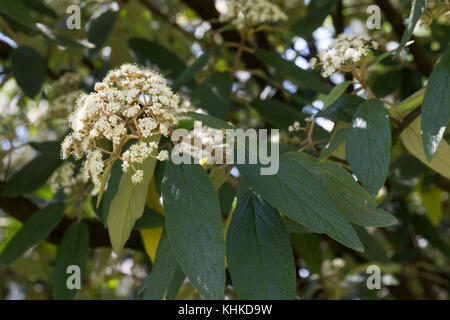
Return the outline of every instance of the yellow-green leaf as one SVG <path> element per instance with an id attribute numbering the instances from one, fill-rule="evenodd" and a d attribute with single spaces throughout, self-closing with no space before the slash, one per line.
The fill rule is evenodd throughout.
<path id="1" fill-rule="evenodd" d="M 441 140 L 441 141 L 434 155 L 432 160 L 428 162 L 425 154 L 422 142 L 420 123 L 421 125 L 421 119 L 419 116 L 414 122 L 404 130 L 401 135 L 401 139 L 403 143 L 407 150 L 426 165 L 434 170 L 446 178 L 450 178 L 450 146 L 445 140 Z"/>
<path id="2" fill-rule="evenodd" d="M 144 163 L 135 166 L 138 171 L 140 169 L 144 171 L 144 181 L 134 185 L 130 179 L 134 172 L 131 168 L 122 177 L 120 181 L 118 190 L 114 198 L 111 203 L 107 219 L 107 224 L 112 247 L 116 254 L 120 252 L 128 239 L 135 223 L 143 214 L 148 186 L 151 180 L 157 160 L 153 158 L 148 158 Z M 159 142 L 160 135 L 152 137 L 151 141 Z"/>

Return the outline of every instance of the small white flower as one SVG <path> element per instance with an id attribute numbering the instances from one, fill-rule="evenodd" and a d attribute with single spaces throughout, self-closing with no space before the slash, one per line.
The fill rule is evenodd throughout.
<path id="1" fill-rule="evenodd" d="M 317 61 L 315 58 L 310 59 L 311 69 L 320 64 L 322 70 L 321 75 L 326 78 L 338 72 L 348 72 L 358 67 L 358 65 L 363 57 L 369 53 L 369 49 L 378 47 L 377 43 L 373 41 L 370 44 L 370 38 L 367 34 L 359 35 L 354 35 L 340 34 L 334 42 L 325 50 L 319 52 Z"/>
<path id="2" fill-rule="evenodd" d="M 157 159 L 161 161 L 165 161 L 168 157 L 169 156 L 169 152 L 167 150 L 164 150 L 160 151 L 157 157 Z"/>
<path id="3" fill-rule="evenodd" d="M 134 184 L 137 184 L 142 182 L 143 180 L 144 175 L 143 170 L 136 170 L 136 172 L 132 175 L 131 180 Z"/>
<path id="4" fill-rule="evenodd" d="M 227 2 L 227 9 L 226 13 L 220 16 L 220 21 L 230 23 L 238 29 L 242 29 L 259 25 L 265 23 L 274 23 L 283 20 L 287 20 L 287 16 L 279 7 L 267 0 L 231 0 Z"/>
<path id="5" fill-rule="evenodd" d="M 102 158 L 104 153 L 111 157 L 120 157 L 123 145 L 129 138 L 139 140 L 130 149 L 121 156 L 123 163 L 122 167 L 125 172 L 134 163 L 141 163 L 150 156 L 158 147 L 156 143 L 146 143 L 142 139 L 159 134 L 168 136 L 170 128 L 178 123 L 179 113 L 179 98 L 167 84 L 167 80 L 157 73 L 146 69 L 141 69 L 135 65 L 125 64 L 118 69 L 110 71 L 103 81 L 95 84 L 95 92 L 80 95 L 76 102 L 76 109 L 67 117 L 73 131 L 64 140 L 62 146 L 62 157 L 66 160 L 72 153 L 77 159 L 87 156 L 83 171 L 84 176 L 99 185 L 104 166 Z M 105 139 L 113 143 L 113 150 L 105 150 L 100 148 Z M 134 180 L 138 181 L 139 173 Z M 159 158 L 164 158 L 163 152 Z"/>

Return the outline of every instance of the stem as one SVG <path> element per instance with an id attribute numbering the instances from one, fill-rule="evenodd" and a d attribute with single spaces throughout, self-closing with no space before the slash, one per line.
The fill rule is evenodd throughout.
<path id="1" fill-rule="evenodd" d="M 227 42 L 224 44 L 229 47 L 235 47 L 239 48 L 240 44 L 241 43 Z M 245 46 L 241 49 L 244 49 L 242 50 L 250 53 L 254 53 L 255 51 L 255 50 L 249 47 Z"/>
<path id="2" fill-rule="evenodd" d="M 239 43 L 233 66 L 230 72 L 231 72 L 232 78 L 234 78 L 235 72 L 236 72 L 244 50 L 248 34 L 248 31 L 241 31 L 240 34 L 240 43 Z"/>

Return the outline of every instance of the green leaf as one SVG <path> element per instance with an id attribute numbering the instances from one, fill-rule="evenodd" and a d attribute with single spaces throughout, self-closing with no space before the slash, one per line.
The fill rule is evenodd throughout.
<path id="1" fill-rule="evenodd" d="M 61 144 L 61 142 L 62 141 L 59 140 L 55 141 L 35 142 L 30 142 L 28 143 L 32 148 L 36 150 L 41 154 L 45 154 L 59 152 Z"/>
<path id="2" fill-rule="evenodd" d="M 97 196 L 96 208 L 99 208 L 100 204 L 106 185 L 107 182 L 114 163 L 109 163 L 104 171 L 102 175 L 101 181 L 99 189 Z"/>
<path id="3" fill-rule="evenodd" d="M 397 48 L 386 52 L 385 52 L 382 54 L 373 58 L 373 59 L 366 63 L 365 68 L 367 69 L 379 63 L 387 57 L 392 54 L 397 50 Z M 410 44 L 414 43 L 414 41 L 410 41 L 405 44 L 405 47 L 409 46 Z"/>
<path id="4" fill-rule="evenodd" d="M 51 232 L 59 223 L 63 217 L 64 209 L 64 203 L 55 203 L 39 210 L 33 214 L 31 216 L 8 243 L 4 249 L 0 254 L 0 269 L 8 265 L 13 262 L 34 246 L 45 240 Z"/>
<path id="5" fill-rule="evenodd" d="M 321 26 L 325 19 L 330 13 L 335 4 L 336 4 L 337 0 L 317 0 L 315 1 L 311 1 L 307 7 L 307 12 L 306 17 L 302 18 L 294 24 L 291 28 L 293 32 L 300 36 L 306 36 L 312 34 L 314 30 Z"/>
<path id="6" fill-rule="evenodd" d="M 99 206 L 102 208 L 101 212 L 101 216 L 106 228 L 107 224 L 107 218 L 111 203 L 114 198 L 119 186 L 123 172 L 121 166 L 120 161 L 116 161 L 113 166 L 111 172 L 107 185 L 107 188 L 102 198 L 104 202 Z"/>
<path id="7" fill-rule="evenodd" d="M 186 277 L 183 271 L 179 265 L 177 265 L 177 266 L 174 277 L 173 277 L 171 282 L 168 288 L 165 296 L 165 300 L 173 300 L 175 299 L 177 294 Z"/>
<path id="8" fill-rule="evenodd" d="M 432 246 L 433 246 L 443 253 L 447 258 L 450 258 L 450 246 L 448 242 L 448 237 L 445 238 L 445 240 L 436 227 L 433 226 L 428 219 L 423 216 L 417 215 L 412 215 L 414 227 L 418 233 L 428 240 Z"/>
<path id="9" fill-rule="evenodd" d="M 227 261 L 234 288 L 240 299 L 293 299 L 295 290 L 295 267 L 292 250 L 287 231 L 282 219 L 277 210 L 264 201 L 259 195 L 248 191 L 238 196 L 237 205 L 232 217 L 227 236 Z"/>
<path id="10" fill-rule="evenodd" d="M 352 119 L 357 108 L 364 100 L 364 99 L 358 96 L 354 95 L 349 95 L 345 94 L 340 97 L 327 108 L 318 112 L 315 118 L 322 117 L 334 121 L 340 120 L 346 122 L 351 122 Z"/>
<path id="11" fill-rule="evenodd" d="M 290 235 L 292 244 L 295 251 L 300 258 L 305 261 L 307 268 L 313 273 L 321 273 L 321 265 L 322 261 L 321 252 L 319 244 L 319 237 L 315 234 L 295 233 Z"/>
<path id="12" fill-rule="evenodd" d="M 441 200 L 442 190 L 436 187 L 429 190 L 424 190 L 420 193 L 424 207 L 425 207 L 427 216 L 431 223 L 435 226 L 439 225 L 442 216 L 443 204 Z"/>
<path id="13" fill-rule="evenodd" d="M 260 169 L 264 166 L 259 164 L 253 165 L 237 165 L 240 173 L 247 182 L 266 200 L 272 205 L 283 212 L 286 216 L 317 233 L 325 233 L 337 241 L 355 250 L 362 251 L 363 247 L 355 232 L 340 209 L 332 195 L 327 189 L 326 176 L 304 161 L 302 153 L 292 152 L 281 156 L 279 160 L 279 171 L 274 175 L 261 175 Z"/>
<path id="14" fill-rule="evenodd" d="M 32 193 L 44 185 L 45 185 L 48 179 L 51 175 L 59 166 L 63 164 L 63 160 L 59 156 L 59 152 L 55 150 L 51 153 L 46 153 L 39 155 L 28 163 L 18 171 L 14 173 L 1 190 L 1 195 L 12 197 Z"/>
<path id="15" fill-rule="evenodd" d="M 22 0 L 23 4 L 31 10 L 43 15 L 45 15 L 52 18 L 58 18 L 58 15 L 54 10 L 47 6 L 39 0 Z M 17 1 L 15 2 L 19 2 L 21 1 Z"/>
<path id="16" fill-rule="evenodd" d="M 167 231 L 164 230 L 157 248 L 156 257 L 149 276 L 145 281 L 141 290 L 143 290 L 143 294 L 142 298 L 146 300 L 162 300 L 164 297 L 168 288 L 176 275 L 178 264 L 172 252 L 167 235 Z"/>
<path id="17" fill-rule="evenodd" d="M 283 219 L 283 221 L 289 234 L 295 234 L 312 233 L 312 231 L 300 224 L 285 216 Z"/>
<path id="18" fill-rule="evenodd" d="M 444 140 L 442 140 L 437 149 L 431 161 L 428 161 L 426 157 L 423 145 L 421 131 L 421 117 L 417 117 L 406 129 L 404 129 L 400 136 L 404 145 L 408 151 L 421 161 L 424 164 L 448 179 L 450 179 L 450 145 Z"/>
<path id="19" fill-rule="evenodd" d="M 370 67 L 379 63 L 387 57 L 395 52 L 396 49 L 388 51 L 387 51 L 371 60 L 365 65 L 366 69 L 370 68 Z"/>
<path id="20" fill-rule="evenodd" d="M 447 48 L 443 55 L 436 64 L 430 77 L 428 82 L 428 86 L 425 93 L 422 105 L 422 121 L 421 125 L 422 129 L 422 135 L 424 148 L 428 161 L 432 159 L 440 143 L 446 129 L 450 116 L 450 47 Z"/>
<path id="21" fill-rule="evenodd" d="M 228 123 L 223 120 L 210 115 L 207 115 L 190 111 L 186 113 L 192 118 L 198 121 L 200 121 L 205 125 L 211 128 L 220 129 L 234 129 L 234 127 Z"/>
<path id="22" fill-rule="evenodd" d="M 33 49 L 27 46 L 23 46 L 12 50 L 10 60 L 11 58 L 11 66 L 12 72 L 18 84 L 25 94 L 31 98 L 33 98 L 40 92 L 45 76 L 45 62 L 41 55 Z"/>
<path id="23" fill-rule="evenodd" d="M 327 94 L 331 89 L 321 81 L 314 73 L 310 71 L 306 71 L 300 68 L 292 62 L 284 59 L 277 53 L 264 50 L 260 49 L 256 49 L 255 55 L 260 61 L 267 65 L 272 67 L 280 74 L 289 78 L 295 82 L 311 89 L 318 91 L 318 92 Z"/>
<path id="24" fill-rule="evenodd" d="M 232 80 L 228 72 L 220 73 L 216 72 L 212 74 L 193 90 L 191 97 L 191 100 L 196 107 L 199 107 L 207 111 L 211 115 L 222 119 L 225 118 L 231 105 L 231 98 L 230 100 L 232 85 Z"/>
<path id="25" fill-rule="evenodd" d="M 323 163 L 315 161 L 315 168 L 326 175 L 331 185 L 328 189 L 343 213 L 347 216 L 348 221 L 358 225 L 370 227 L 383 227 L 392 225 L 397 223 L 397 219 L 389 213 L 380 209 L 376 209 L 377 204 L 373 197 L 363 188 L 357 183 L 351 174 L 340 165 L 331 162 Z M 315 160 L 309 157 L 310 161 Z"/>
<path id="26" fill-rule="evenodd" d="M 330 155 L 345 141 L 348 130 L 348 128 L 340 128 L 335 134 L 332 139 L 321 152 L 319 158 L 320 159 L 324 159 L 328 157 Z"/>
<path id="27" fill-rule="evenodd" d="M 173 88 L 179 88 L 183 85 L 187 83 L 195 76 L 195 74 L 202 70 L 207 64 L 212 56 L 223 46 L 221 45 L 217 46 L 205 53 L 201 56 L 191 65 L 185 68 L 182 73 L 181 73 L 174 82 Z"/>
<path id="28" fill-rule="evenodd" d="M 287 130 L 289 126 L 293 124 L 294 121 L 298 121 L 303 125 L 306 123 L 302 120 L 306 117 L 300 110 L 296 110 L 295 108 L 291 106 L 274 99 L 262 100 L 256 99 L 251 102 L 252 107 L 256 109 L 262 118 L 267 122 L 276 128 Z"/>
<path id="29" fill-rule="evenodd" d="M 402 84 L 402 70 L 390 70 L 378 76 L 375 80 L 372 86 L 373 93 L 377 96 L 384 97 L 400 89 Z"/>
<path id="30" fill-rule="evenodd" d="M 88 41 L 96 45 L 94 51 L 97 51 L 102 48 L 112 30 L 116 20 L 118 12 L 111 10 L 106 10 L 99 15 L 90 20 L 88 26 Z"/>
<path id="31" fill-rule="evenodd" d="M 177 166 L 168 161 L 165 168 L 165 174 L 162 185 L 162 192 L 166 226 L 171 247 L 178 262 L 186 275 L 202 295 L 208 299 L 223 299 L 224 295 L 225 275 L 224 257 L 225 253 L 225 246 L 222 231 L 222 222 L 218 197 L 207 174 L 199 164 L 184 164 Z"/>
<path id="32" fill-rule="evenodd" d="M 144 207 L 144 212 L 142 216 L 136 222 L 134 226 L 134 229 L 138 230 L 143 229 L 148 229 L 160 227 L 164 225 L 164 217 L 160 214 L 153 210 L 148 208 L 149 207 Z"/>
<path id="33" fill-rule="evenodd" d="M 421 105 L 423 100 L 426 89 L 427 88 L 422 88 L 398 104 L 395 109 L 402 112 L 408 111 L 414 109 L 420 105 Z"/>
<path id="34" fill-rule="evenodd" d="M 20 23 L 30 28 L 34 29 L 35 25 L 34 21 L 27 8 L 21 0 L 2 0 L 0 8 L 0 12 Z"/>
<path id="35" fill-rule="evenodd" d="M 394 53 L 397 49 L 398 48 L 394 49 L 389 51 L 387 51 L 380 55 L 375 57 L 371 60 L 366 63 L 365 68 L 367 69 L 379 63 L 387 57 Z M 414 41 L 410 41 L 406 43 L 405 46 L 406 47 L 414 43 Z"/>
<path id="36" fill-rule="evenodd" d="M 347 89 L 352 83 L 352 81 L 344 81 L 334 87 L 325 99 L 323 108 L 321 109 L 323 110 L 325 109 L 337 100 Z"/>
<path id="37" fill-rule="evenodd" d="M 83 277 L 86 270 L 86 263 L 88 258 L 89 248 L 89 230 L 84 222 L 73 222 L 66 230 L 58 248 L 53 271 L 53 298 L 59 300 L 70 300 L 74 298 L 77 292 L 76 290 L 68 289 L 67 282 L 69 275 L 67 272 L 67 268 L 72 265 L 75 265 L 79 267 L 81 271 L 81 276 Z"/>
<path id="38" fill-rule="evenodd" d="M 387 177 L 390 160 L 391 134 L 388 115 L 382 102 L 378 100 L 373 99 L 364 102 L 359 105 L 352 122 L 347 135 L 346 148 L 347 159 L 353 172 L 363 185 L 371 194 L 375 194 L 383 185 Z"/>
<path id="39" fill-rule="evenodd" d="M 180 57 L 156 43 L 145 39 L 137 38 L 133 38 L 128 41 L 130 47 L 133 51 L 137 57 L 140 64 L 146 66 L 153 66 L 155 65 L 159 68 L 160 72 L 174 80 L 182 73 L 185 68 L 185 64 L 180 58 Z"/>
<path id="40" fill-rule="evenodd" d="M 427 9 L 428 0 L 413 0 L 410 13 L 408 20 L 408 24 L 404 32 L 398 48 L 397 49 L 394 55 L 398 55 L 405 46 L 407 42 L 410 38 L 413 32 L 416 25 L 424 11 Z"/>
<path id="41" fill-rule="evenodd" d="M 325 188 L 333 198 L 340 209 L 347 217 L 348 221 L 358 225 L 370 227 L 383 227 L 392 225 L 397 223 L 397 219 L 392 215 L 385 211 L 380 209 L 376 209 L 377 204 L 373 197 L 363 188 L 359 185 L 350 173 L 340 165 L 332 162 L 321 162 L 306 154 L 299 154 L 298 156 L 311 169 L 310 171 L 322 181 Z"/>
<path id="42" fill-rule="evenodd" d="M 364 253 L 359 254 L 364 257 L 370 261 L 378 262 L 384 264 L 388 264 L 392 263 L 392 262 L 387 255 L 385 250 L 376 238 L 367 232 L 365 228 L 359 226 L 355 226 L 355 229 L 364 245 L 365 249 Z"/>
<path id="43" fill-rule="evenodd" d="M 144 180 L 140 183 L 135 184 L 131 181 L 131 177 L 134 173 L 134 170 L 130 169 L 122 175 L 118 189 L 110 205 L 107 220 L 107 224 L 112 247 L 116 254 L 120 252 L 128 239 L 133 228 L 137 220 L 143 215 L 148 187 L 156 165 L 157 159 L 150 157 L 141 164 L 135 165 L 136 170 L 144 170 Z M 149 140 L 158 143 L 160 139 L 159 135 L 151 137 Z"/>

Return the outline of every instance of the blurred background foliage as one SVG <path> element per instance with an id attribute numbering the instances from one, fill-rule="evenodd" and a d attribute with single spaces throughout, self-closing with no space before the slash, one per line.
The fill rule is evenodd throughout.
<path id="1" fill-rule="evenodd" d="M 61 140 L 68 127 L 66 118 L 78 92 L 93 90 L 94 83 L 102 79 L 108 70 L 129 61 L 158 69 L 175 84 L 185 68 L 213 49 L 210 56 L 193 77 L 179 86 L 182 95 L 190 96 L 193 104 L 242 128 L 281 128 L 280 140 L 287 145 L 295 145 L 302 133 L 290 134 L 287 130 L 294 120 L 302 121 L 321 110 L 327 89 L 345 80 L 344 74 L 336 74 L 328 80 L 321 79 L 318 86 L 278 67 L 267 66 L 251 52 L 245 52 L 233 83 L 222 75 L 232 67 L 235 48 L 221 44 L 240 40 L 233 30 L 222 30 L 223 26 L 218 20 L 219 12 L 224 10 L 224 0 L 108 0 L 88 1 L 66 0 L 21 0 L 24 9 L 15 20 L 0 7 L 0 179 L 6 180 L 37 155 L 39 149 L 58 155 L 57 147 L 38 143 Z M 450 181 L 429 168 L 410 154 L 400 141 L 393 143 L 391 165 L 388 179 L 377 199 L 381 207 L 396 215 L 400 222 L 389 228 L 356 230 L 366 246 L 366 252 L 361 254 L 350 250 L 324 236 L 299 232 L 293 227 L 289 229 L 297 268 L 297 297 L 303 299 L 448 299 L 450 274 L 448 237 L 450 233 Z M 277 32 L 260 32 L 249 39 L 248 47 L 268 50 L 281 56 L 319 80 L 318 74 L 310 70 L 308 61 L 331 43 L 338 33 L 365 31 L 368 5 L 377 4 L 382 8 L 381 30 L 371 30 L 370 34 L 380 45 L 380 53 L 395 48 L 404 30 L 403 22 L 409 14 L 410 0 L 375 1 L 333 0 L 304 1 L 300 0 L 276 0 L 289 19 L 277 26 Z M 441 19 L 425 16 L 429 21 L 417 27 L 414 33 L 415 44 L 409 52 L 402 52 L 400 59 L 386 58 L 371 71 L 368 82 L 377 96 L 387 96 L 396 104 L 422 88 L 436 60 L 447 47 L 450 33 L 449 15 Z M 105 243 L 97 242 L 89 253 L 86 277 L 76 299 L 126 299 L 134 296 L 151 269 L 151 261 L 143 249 L 140 239 L 133 237 L 134 245 L 117 257 Z M 57 250 L 55 236 L 48 242 L 41 243 L 12 264 L 0 270 L 0 299 L 52 299 L 52 268 Z M 0 197 L 0 251 L 20 227 L 27 214 L 23 212 L 15 217 L 7 214 L 8 204 Z M 219 191 L 223 214 L 228 214 L 235 194 L 236 179 L 231 176 Z M 367 265 L 379 264 L 383 273 L 381 290 L 368 290 L 366 286 Z M 67 7 L 73 3 L 81 7 L 81 30 L 66 29 Z M 45 183 L 26 197 L 38 206 L 55 195 Z M 316 139 L 329 139 L 335 119 L 319 118 Z M 175 297 L 181 299 L 202 298 L 186 279 Z M 90 197 L 81 205 L 86 217 L 96 217 Z M 237 298 L 228 278 L 227 297 Z M 211 87 L 223 92 L 226 97 L 222 101 Z M 19 47 L 31 48 L 26 52 L 18 52 Z M 35 167 L 35 172 L 45 173 L 43 168 Z"/>

